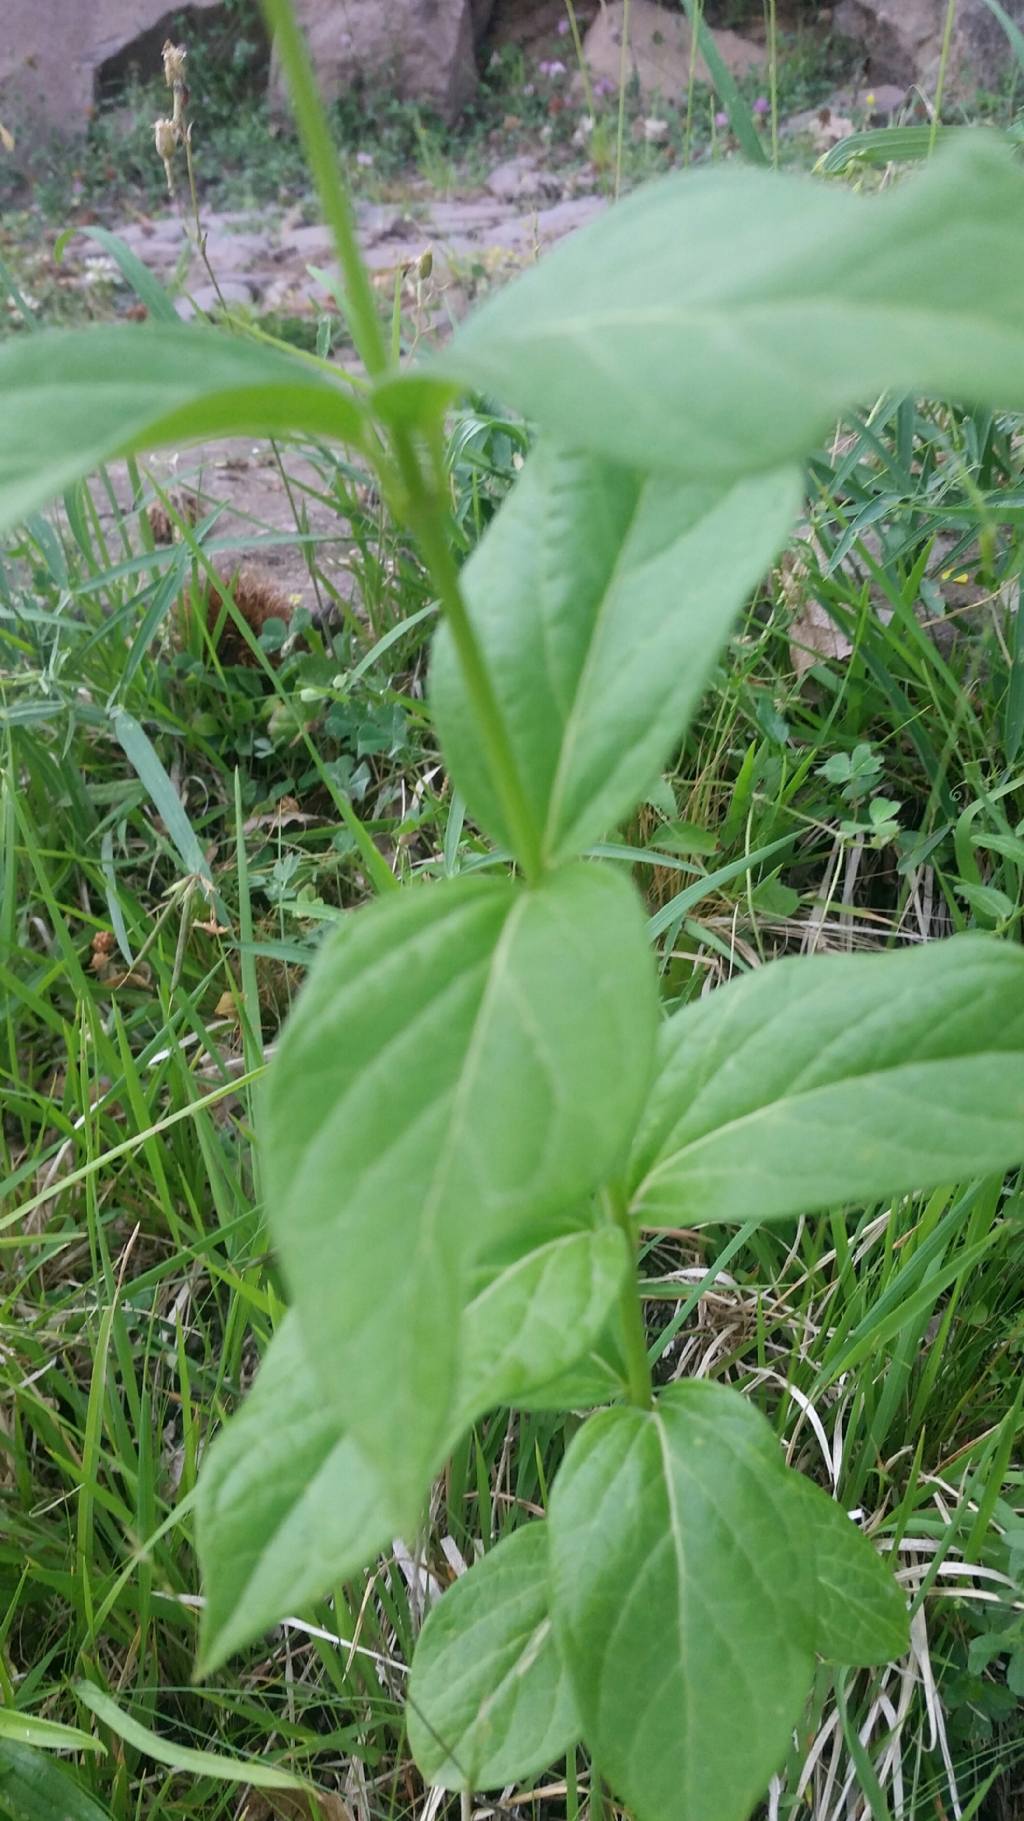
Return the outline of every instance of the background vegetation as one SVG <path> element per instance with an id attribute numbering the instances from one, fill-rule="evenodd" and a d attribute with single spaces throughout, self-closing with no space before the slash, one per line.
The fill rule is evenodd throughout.
<path id="1" fill-rule="evenodd" d="M 448 1466 L 414 1559 L 401 1550 L 198 1688 L 191 1685 L 198 1587 L 191 1502 L 202 1447 L 250 1381 L 283 1299 L 262 1223 L 256 1130 L 260 1080 L 281 1020 L 325 931 L 392 873 L 470 868 L 483 847 L 441 772 L 422 693 L 433 605 L 415 554 L 389 523 L 366 475 L 326 448 L 280 451 L 310 576 L 300 599 L 210 604 L 211 578 L 238 558 L 210 495 L 191 518 L 142 471 L 71 491 L 56 516 L 33 518 L 0 555 L 2 1158 L 0 1353 L 0 1743 L 64 1746 L 57 1799 L 75 1816 L 290 1816 L 313 1811 L 210 1762 L 182 1770 L 182 1747 L 284 1765 L 317 1781 L 324 1817 L 437 1814 L 412 1772 L 401 1716 L 403 1673 L 428 1593 L 504 1531 L 516 1509 L 538 1510 L 573 1424 L 545 1416 L 488 1419 Z M 751 603 L 690 736 L 619 850 L 646 894 L 668 1005 L 781 952 L 894 947 L 977 926 L 1019 941 L 1024 904 L 1024 622 L 1018 612 L 1024 484 L 1019 420 L 885 398 L 846 421 L 811 464 L 811 508 L 800 538 Z M 1024 1465 L 1020 1459 L 1024 1199 L 1019 1185 L 987 1180 L 772 1231 L 662 1235 L 647 1254 L 649 1339 L 658 1377 L 702 1373 L 750 1389 L 795 1459 L 891 1544 L 908 1588 L 926 1587 L 911 1660 L 851 1678 L 842 1707 L 814 1714 L 772 1801 L 777 1814 L 1015 1817 L 1024 1801 Z M 239 4 L 238 30 L 195 50 L 207 201 L 306 195 L 298 153 L 253 95 L 264 51 L 251 6 Z M 101 113 L 85 156 L 41 171 L 4 226 L 12 333 L 30 333 L 39 313 L 18 284 L 42 215 L 55 225 L 161 195 L 145 95 L 124 122 Z M 486 81 L 478 113 L 454 140 L 414 111 L 373 103 L 374 186 L 401 185 L 415 169 L 463 182 L 551 119 L 542 96 L 519 101 L 528 72 L 510 56 Z M 483 400 L 454 420 L 448 454 L 455 549 L 467 553 L 515 475 L 527 434 Z M 588 1801 L 582 1760 L 514 1809 L 573 1818 Z M 797 42 L 782 77 L 786 106 L 817 99 L 835 67 Z M 74 1694 L 83 1678 L 159 1737 L 124 1740 Z M 371 116 L 358 100 L 337 112 L 338 141 L 355 172 Z M 349 589 L 308 524 L 326 510 L 346 539 Z M 657 157 L 627 135 L 628 178 L 642 178 Z M 154 541 L 154 503 L 180 521 L 171 543 Z M 700 135 L 673 121 L 674 154 L 700 154 Z M 558 120 L 549 155 L 573 157 L 571 122 Z M 20 1815 L 9 1773 L 0 1768 L 0 1811 Z M 983 105 L 1012 119 L 1012 96 Z"/>

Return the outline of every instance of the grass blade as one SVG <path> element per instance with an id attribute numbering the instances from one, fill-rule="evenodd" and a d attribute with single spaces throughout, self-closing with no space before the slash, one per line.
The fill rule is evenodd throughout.
<path id="1" fill-rule="evenodd" d="M 98 243 L 118 267 L 123 277 L 144 306 L 152 320 L 177 325 L 179 319 L 172 300 L 153 274 L 118 236 L 99 226 L 81 228 L 72 227 L 64 231 L 57 240 L 54 251 L 55 260 L 59 265 L 70 239 L 81 233 Z"/>
<path id="2" fill-rule="evenodd" d="M 126 710 L 118 708 L 112 714 L 111 723 L 114 734 L 157 810 L 177 851 L 186 873 L 201 878 L 212 888 L 212 877 L 204 854 L 187 814 L 166 770 L 143 728 Z"/>
<path id="3" fill-rule="evenodd" d="M 715 89 L 729 118 L 734 132 L 746 157 L 755 165 L 767 166 L 770 162 L 757 130 L 753 116 L 702 17 L 702 9 L 695 0 L 683 0 L 693 35 L 693 51 L 700 54 L 707 66 Z"/>
<path id="4" fill-rule="evenodd" d="M 110 1697 L 90 1682 L 82 1681 L 76 1685 L 76 1695 L 115 1735 L 161 1764 L 198 1776 L 211 1776 L 221 1781 L 246 1785 L 257 1788 L 308 1790 L 310 1785 L 292 1773 L 264 1763 L 229 1758 L 220 1754 L 185 1747 L 162 1737 L 129 1715 Z"/>

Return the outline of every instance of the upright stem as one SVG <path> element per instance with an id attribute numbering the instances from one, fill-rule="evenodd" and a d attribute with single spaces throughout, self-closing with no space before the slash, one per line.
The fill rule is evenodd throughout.
<path id="1" fill-rule="evenodd" d="M 951 49 L 953 28 L 956 14 L 956 0 L 948 0 L 939 63 L 929 139 L 929 158 L 934 153 L 940 121 L 945 82 Z"/>
<path id="2" fill-rule="evenodd" d="M 287 81 L 303 147 L 326 218 L 336 243 L 349 310 L 350 326 L 355 347 L 370 378 L 378 378 L 388 367 L 387 351 L 372 286 L 360 254 L 354 218 L 348 193 L 339 173 L 337 151 L 331 139 L 305 42 L 297 26 L 290 0 L 263 0 L 264 10 Z"/>
<path id="3" fill-rule="evenodd" d="M 619 1307 L 628 1378 L 630 1403 L 644 1411 L 653 1407 L 653 1389 L 639 1287 L 639 1278 L 636 1264 L 635 1237 L 623 1194 L 613 1185 L 602 1192 L 602 1199 L 606 1214 L 623 1232 L 630 1249 L 631 1267 L 620 1292 Z"/>
<path id="4" fill-rule="evenodd" d="M 538 879 L 543 869 L 541 838 L 524 789 L 505 721 L 465 605 L 440 506 L 445 477 L 443 459 L 436 436 L 429 437 L 429 465 L 425 465 L 409 431 L 399 425 L 392 430 L 391 440 L 404 494 L 408 521 L 416 536 L 453 637 L 491 775 L 523 873 L 530 882 Z M 298 28 L 290 0 L 262 0 L 286 77 L 302 141 L 326 218 L 338 250 L 354 343 L 371 380 L 381 377 L 389 368 L 388 350 L 372 287 L 359 247 L 353 213 L 303 38 Z"/>
<path id="5" fill-rule="evenodd" d="M 460 588 L 458 571 L 437 506 L 436 492 L 444 477 L 441 455 L 434 453 L 433 489 L 428 486 L 415 450 L 405 430 L 395 429 L 392 437 L 402 482 L 406 492 L 408 515 L 439 597 L 454 642 L 494 784 L 524 876 L 534 883 L 543 871 L 541 837 L 524 790 L 505 721 Z"/>
<path id="6" fill-rule="evenodd" d="M 769 53 L 769 89 L 771 128 L 772 160 L 773 167 L 777 169 L 779 160 L 778 79 L 778 50 L 776 0 L 767 0 Z"/>
<path id="7" fill-rule="evenodd" d="M 614 198 L 618 200 L 621 189 L 624 148 L 626 92 L 630 36 L 630 0 L 623 0 L 623 10 L 621 28 L 622 36 L 620 59 L 618 114 L 616 144 L 616 160 Z"/>

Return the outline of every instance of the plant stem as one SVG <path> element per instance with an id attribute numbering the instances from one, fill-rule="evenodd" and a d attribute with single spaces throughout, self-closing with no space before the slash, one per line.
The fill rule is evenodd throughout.
<path id="1" fill-rule="evenodd" d="M 767 0 L 769 55 L 769 94 L 771 113 L 771 130 L 772 162 L 773 168 L 777 169 L 779 160 L 778 77 L 778 48 L 776 0 Z"/>
<path id="2" fill-rule="evenodd" d="M 395 452 L 406 496 L 408 520 L 416 536 L 451 631 L 490 770 L 522 871 L 529 882 L 536 882 L 543 870 L 540 834 L 524 790 L 504 718 L 461 591 L 457 567 L 449 545 L 437 499 L 444 474 L 441 452 L 434 450 L 432 489 L 428 484 L 407 433 L 397 428 L 393 434 Z"/>
<path id="3" fill-rule="evenodd" d="M 643 1317 L 636 1260 L 636 1241 L 623 1194 L 615 1185 L 602 1191 L 602 1199 L 607 1215 L 622 1231 L 630 1248 L 631 1266 L 620 1293 L 619 1307 L 628 1374 L 629 1400 L 632 1405 L 645 1410 L 653 1408 L 653 1389 Z"/>
<path id="4" fill-rule="evenodd" d="M 684 164 L 688 167 L 692 161 L 693 123 L 696 80 L 696 65 L 698 48 L 700 43 L 700 23 L 702 15 L 703 0 L 697 0 L 695 18 L 690 20 L 690 40 L 686 108 L 686 120 L 684 146 Z"/>
<path id="5" fill-rule="evenodd" d="M 630 0 L 623 0 L 622 33 L 620 60 L 615 179 L 614 188 L 614 199 L 618 200 L 621 189 L 624 148 L 626 95 L 630 34 Z"/>
<path id="6" fill-rule="evenodd" d="M 956 0 L 948 0 L 941 46 L 940 57 L 932 115 L 928 154 L 929 159 L 934 153 L 939 125 L 947 71 L 951 50 L 953 26 L 955 22 Z"/>
<path id="7" fill-rule="evenodd" d="M 329 131 L 306 47 L 289 0 L 262 0 L 265 13 L 285 74 L 303 147 L 325 215 L 336 244 L 347 299 L 350 324 L 354 345 L 370 378 L 378 378 L 388 367 L 387 351 L 371 282 L 360 254 L 351 202 L 338 170 L 338 155 Z"/>
<path id="8" fill-rule="evenodd" d="M 521 868 L 528 881 L 535 882 L 543 870 L 540 834 L 525 793 L 502 712 L 465 605 L 440 506 L 445 477 L 443 457 L 435 434 L 428 433 L 431 472 L 427 473 L 408 430 L 397 426 L 390 437 L 404 493 L 407 519 L 417 539 L 454 640 L 485 754 Z M 372 287 L 360 252 L 353 213 L 302 34 L 297 26 L 290 0 L 263 0 L 265 13 L 281 59 L 302 141 L 326 218 L 337 245 L 354 344 L 371 380 L 389 370 L 388 350 Z"/>

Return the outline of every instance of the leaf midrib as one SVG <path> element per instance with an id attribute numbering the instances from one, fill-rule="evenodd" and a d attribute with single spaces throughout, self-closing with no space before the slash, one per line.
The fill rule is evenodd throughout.
<path id="1" fill-rule="evenodd" d="M 601 593 L 597 610 L 593 617 L 583 662 L 579 669 L 569 711 L 564 720 L 557 764 L 549 792 L 548 811 L 542 837 L 545 855 L 549 858 L 556 847 L 562 802 L 576 745 L 580 736 L 581 702 L 596 660 L 596 650 L 612 596 L 628 566 L 631 554 L 631 540 L 641 508 L 651 482 L 646 477 L 637 491 L 635 502 L 623 527 L 614 562 Z"/>
<path id="2" fill-rule="evenodd" d="M 877 314 L 897 318 L 909 328 L 924 324 L 941 331 L 947 341 L 956 328 L 976 337 L 988 337 L 995 331 L 1024 341 L 1024 332 L 1012 317 L 979 316 L 965 306 L 941 310 L 924 308 L 897 300 L 803 296 L 746 302 L 739 293 L 690 310 L 677 304 L 623 306 L 574 317 L 544 318 L 534 323 L 527 322 L 502 335 L 502 345 L 511 348 L 544 341 L 578 344 L 582 336 L 624 328 L 633 331 L 644 327 L 664 326 L 679 330 L 727 329 L 735 322 L 750 324 L 762 319 L 772 325 L 781 316 L 792 316 L 795 327 L 806 325 L 807 313 L 817 311 L 862 327 L 865 318 Z M 466 355 L 466 365 L 485 365 L 493 371 L 495 363 L 471 346 Z"/>
<path id="3" fill-rule="evenodd" d="M 703 1147 L 731 1135 L 735 1135 L 776 1113 L 780 1107 L 798 1112 L 803 1105 L 818 1096 L 838 1090 L 842 1091 L 871 1082 L 882 1082 L 887 1078 L 910 1069 L 921 1070 L 945 1069 L 952 1066 L 962 1069 L 965 1063 L 1002 1061 L 1020 1055 L 1019 1050 L 986 1049 L 975 1052 L 968 1057 L 935 1058 L 915 1062 L 899 1061 L 818 1084 L 798 1094 L 780 1096 L 734 1119 L 723 1122 L 661 1157 L 648 1171 L 631 1198 L 631 1206 L 635 1209 L 641 1205 L 644 1194 L 658 1179 L 677 1167 L 682 1159 L 689 1159 Z M 993 1123 L 1006 1124 L 1005 1115 L 992 1115 Z M 988 1117 L 980 1113 L 972 1116 L 978 1119 Z M 1024 1088 L 1020 1096 L 1024 1103 Z"/>

